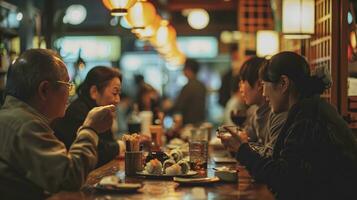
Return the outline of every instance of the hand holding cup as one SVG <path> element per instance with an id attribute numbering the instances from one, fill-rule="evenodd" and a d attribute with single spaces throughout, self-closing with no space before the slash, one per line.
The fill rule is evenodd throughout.
<path id="1" fill-rule="evenodd" d="M 217 137 L 220 138 L 222 143 L 228 150 L 236 152 L 239 148 L 242 143 L 246 143 L 248 140 L 247 134 L 241 130 L 237 127 L 231 126 L 222 126 L 224 127 L 220 127 L 217 132 Z"/>

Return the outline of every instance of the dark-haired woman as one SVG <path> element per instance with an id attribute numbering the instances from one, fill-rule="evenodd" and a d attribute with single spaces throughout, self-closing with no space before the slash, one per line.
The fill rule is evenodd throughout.
<path id="1" fill-rule="evenodd" d="M 355 199 L 355 190 L 357 183 L 357 166 L 356 162 L 357 152 L 357 145 L 356 140 L 348 126 L 333 107 L 318 96 L 330 85 L 329 77 L 320 72 L 317 76 L 310 76 L 309 66 L 306 60 L 298 54 L 291 52 L 281 52 L 270 59 L 264 66 L 261 71 L 264 86 L 264 93 L 272 108 L 273 112 L 278 113 L 288 111 L 288 117 L 284 126 L 278 137 L 273 150 L 273 156 L 263 157 L 251 149 L 247 143 L 247 139 L 239 136 L 240 134 L 233 133 L 230 139 L 221 136 L 221 140 L 228 148 L 237 152 L 237 158 L 241 164 L 245 165 L 256 180 L 266 183 L 276 195 L 277 199 L 287 199 L 291 200 L 298 199 Z"/>
<path id="2" fill-rule="evenodd" d="M 103 66 L 98 66 L 91 69 L 88 73 L 84 81 L 77 90 L 78 98 L 71 103 L 68 108 L 64 117 L 57 120 L 52 124 L 56 137 L 64 143 L 68 150 L 70 146 L 71 146 L 75 139 L 77 130 L 83 122 L 89 111 L 96 106 L 111 105 L 116 105 L 120 102 L 121 79 L 121 74 L 115 69 Z M 112 131 L 110 130 L 99 135 L 98 152 L 98 160 L 97 167 L 98 167 L 108 162 L 119 155 L 120 149 L 124 150 L 124 145 L 114 139 Z"/>

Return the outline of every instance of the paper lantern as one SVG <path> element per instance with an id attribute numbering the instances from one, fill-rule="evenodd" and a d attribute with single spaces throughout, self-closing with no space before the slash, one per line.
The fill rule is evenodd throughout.
<path id="1" fill-rule="evenodd" d="M 133 29 L 132 31 L 139 39 L 143 40 L 147 40 L 151 37 L 153 37 L 156 33 L 159 27 L 160 27 L 160 23 L 162 19 L 160 19 L 162 18 L 158 15 L 157 14 L 154 20 L 151 24 L 147 26 L 143 29 Z"/>
<path id="2" fill-rule="evenodd" d="M 137 1 L 138 0 L 102 0 L 102 1 L 106 8 L 110 10 L 111 15 L 116 16 L 122 16 L 127 15 L 128 9 L 134 5 Z"/>
<path id="3" fill-rule="evenodd" d="M 155 7 L 149 2 L 145 0 L 139 0 L 135 5 L 128 10 L 128 14 L 125 17 L 129 23 L 133 28 L 134 29 L 143 29 L 147 26 L 154 22 L 156 15 L 157 15 Z"/>
<path id="4" fill-rule="evenodd" d="M 315 0 L 283 0 L 282 5 L 283 18 L 282 21 L 282 31 L 285 37 L 289 39 L 303 39 L 310 38 L 313 33 L 314 35 L 315 12 Z"/>
<path id="5" fill-rule="evenodd" d="M 256 40 L 257 50 L 256 48 L 257 55 L 262 57 L 267 56 L 271 56 L 279 52 L 279 36 L 277 32 L 275 31 L 268 30 L 264 30 L 262 31 L 258 31 L 257 34 Z"/>
<path id="6" fill-rule="evenodd" d="M 160 26 L 156 32 L 156 34 L 150 42 L 151 42 L 153 46 L 160 47 L 164 46 L 165 44 L 170 42 L 171 41 L 176 40 L 176 33 L 175 29 L 171 26 L 167 20 L 162 20 L 160 24 Z"/>

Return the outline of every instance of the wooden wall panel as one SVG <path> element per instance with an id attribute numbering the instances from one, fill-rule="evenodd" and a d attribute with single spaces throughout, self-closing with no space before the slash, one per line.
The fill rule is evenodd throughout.
<path id="1" fill-rule="evenodd" d="M 270 0 L 239 0 L 238 8 L 239 20 L 238 29 L 242 32 L 254 33 L 259 30 L 273 30 L 274 28 L 273 13 L 271 7 Z"/>
<path id="2" fill-rule="evenodd" d="M 338 1 L 334 0 L 315 0 L 315 33 L 312 38 L 304 42 L 305 48 L 303 47 L 305 51 L 304 53 L 309 61 L 313 72 L 316 67 L 324 66 L 329 68 L 332 77 L 334 82 L 331 88 L 325 92 L 322 96 L 328 100 L 329 102 L 338 107 L 338 100 L 337 96 L 338 82 L 338 43 L 339 38 L 338 31 L 339 33 L 338 22 L 338 12 L 333 13 L 334 8 L 338 7 Z"/>

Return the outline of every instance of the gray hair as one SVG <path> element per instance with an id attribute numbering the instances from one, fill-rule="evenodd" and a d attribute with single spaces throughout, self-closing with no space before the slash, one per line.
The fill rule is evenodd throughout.
<path id="1" fill-rule="evenodd" d="M 66 73 L 63 62 L 60 58 L 54 51 L 46 49 L 30 49 L 21 54 L 10 67 L 8 71 L 7 77 L 6 88 L 6 95 L 10 95 L 15 97 L 21 100 L 26 102 L 36 95 L 40 83 L 45 80 L 50 81 L 55 81 L 60 80 L 64 73 Z"/>

